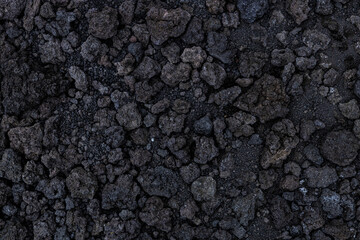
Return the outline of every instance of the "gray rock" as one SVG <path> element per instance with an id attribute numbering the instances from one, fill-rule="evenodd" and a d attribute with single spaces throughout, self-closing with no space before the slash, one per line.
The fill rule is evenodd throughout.
<path id="1" fill-rule="evenodd" d="M 129 103 L 121 107 L 116 115 L 116 118 L 120 125 L 124 127 L 127 130 L 133 130 L 141 126 L 142 122 L 142 118 L 137 108 L 137 104 L 135 103 Z"/>
<path id="2" fill-rule="evenodd" d="M 224 27 L 228 27 L 237 28 L 240 23 L 239 19 L 239 15 L 237 11 L 236 12 L 224 13 L 222 15 L 222 23 Z"/>
<path id="3" fill-rule="evenodd" d="M 135 57 L 136 62 L 140 62 L 140 61 L 143 57 L 144 53 L 144 49 L 141 43 L 139 42 L 133 42 L 135 43 L 130 43 L 127 48 L 128 52 L 134 57 Z"/>
<path id="4" fill-rule="evenodd" d="M 161 75 L 161 79 L 163 82 L 171 87 L 176 87 L 179 83 L 184 82 L 190 79 L 190 75 L 191 69 L 190 65 L 185 63 L 180 63 L 176 65 L 169 63 L 168 63 L 162 68 Z"/>
<path id="5" fill-rule="evenodd" d="M 343 209 L 341 206 L 341 196 L 335 192 L 332 191 L 327 188 L 322 191 L 320 198 L 323 210 L 328 213 L 328 218 L 335 218 L 341 215 L 343 211 Z"/>
<path id="6" fill-rule="evenodd" d="M 162 8 L 158 8 L 152 7 L 147 13 L 146 17 L 146 21 L 151 37 L 152 42 L 157 45 L 161 45 L 163 43 L 171 37 L 179 37 L 185 30 L 187 24 L 192 16 L 186 11 L 180 8 L 172 9 L 170 10 Z"/>
<path id="7" fill-rule="evenodd" d="M 330 37 L 327 35 L 317 30 L 305 30 L 304 34 L 303 32 L 303 37 L 302 39 L 306 46 L 313 50 L 313 52 L 317 52 L 319 50 L 326 50 L 329 45 L 331 41 Z"/>
<path id="8" fill-rule="evenodd" d="M 101 198 L 102 198 L 101 205 L 103 209 L 108 210 L 112 208 L 126 208 L 133 209 L 137 207 L 136 198 L 140 192 L 140 188 L 134 180 L 133 176 L 126 174 L 121 174 L 114 183 L 107 183 L 104 187 L 102 191 Z"/>
<path id="9" fill-rule="evenodd" d="M 229 45 L 228 38 L 225 34 L 216 32 L 209 32 L 207 36 L 207 44 L 206 48 L 210 55 L 218 59 L 222 62 L 226 64 L 230 64 L 232 62 L 235 55 L 236 51 L 229 49 Z"/>
<path id="10" fill-rule="evenodd" d="M 178 177 L 172 170 L 165 168 L 163 166 L 149 169 L 141 173 L 137 178 L 137 180 L 140 184 L 146 193 L 152 195 L 169 198 L 177 193 L 179 186 L 178 181 Z"/>
<path id="11" fill-rule="evenodd" d="M 92 36 L 89 36 L 85 42 L 81 45 L 81 51 L 80 53 L 83 58 L 91 62 L 92 61 L 93 61 L 97 58 L 100 53 L 102 45 L 100 41 Z"/>
<path id="12" fill-rule="evenodd" d="M 281 180 L 280 187 L 283 189 L 287 191 L 294 191 L 300 187 L 300 181 L 299 177 L 292 175 L 287 175 Z"/>
<path id="13" fill-rule="evenodd" d="M 251 193 L 244 197 L 239 197 L 233 200 L 232 205 L 232 209 L 235 213 L 241 225 L 246 226 L 248 226 L 249 222 L 255 218 L 255 208 L 257 201 L 263 201 L 264 199 L 263 193 L 260 189 L 256 189 Z"/>
<path id="14" fill-rule="evenodd" d="M 316 131 L 316 127 L 314 123 L 314 121 L 310 120 L 305 120 L 305 119 L 301 122 L 300 129 L 300 137 L 305 140 L 303 141 L 308 141 L 311 137 L 312 134 Z"/>
<path id="15" fill-rule="evenodd" d="M 360 119 L 354 121 L 353 131 L 356 137 L 359 138 L 360 138 Z"/>
<path id="16" fill-rule="evenodd" d="M 194 160 L 196 163 L 205 164 L 213 159 L 218 156 L 219 152 L 218 148 L 216 147 L 213 139 L 211 138 L 206 137 L 202 137 L 196 141 L 196 145 L 195 154 Z"/>
<path id="17" fill-rule="evenodd" d="M 0 3 L 0 19 L 3 20 L 3 19 L 8 20 L 12 20 L 16 17 L 20 15 L 24 9 L 26 5 L 26 1 L 22 0 L 1 0 Z"/>
<path id="18" fill-rule="evenodd" d="M 106 6 L 100 11 L 95 10 L 91 10 L 85 15 L 88 19 L 89 24 L 89 28 L 88 30 L 90 34 L 97 38 L 102 39 L 107 39 L 113 37 L 116 33 L 117 32 L 117 28 L 119 24 L 117 16 L 117 10 Z"/>
<path id="19" fill-rule="evenodd" d="M 74 198 L 87 199 L 92 199 L 94 196 L 97 190 L 98 186 L 97 181 L 95 177 L 93 174 L 86 171 L 81 167 L 76 167 L 78 168 L 73 169 L 70 174 L 66 179 L 66 185 L 70 192 L 72 197 Z"/>
<path id="20" fill-rule="evenodd" d="M 21 158 L 20 157 L 16 152 L 11 149 L 5 149 L 2 156 L 0 163 L 0 176 L 13 182 L 20 182 L 22 174 Z"/>
<path id="21" fill-rule="evenodd" d="M 10 141 L 10 146 L 14 149 L 19 151 L 24 154 L 27 159 L 37 160 L 42 152 L 42 143 L 43 133 L 41 128 L 40 123 L 38 123 L 30 127 L 19 127 L 13 128 L 9 130 L 8 134 Z"/>
<path id="22" fill-rule="evenodd" d="M 121 19 L 122 23 L 126 24 L 127 25 L 131 24 L 131 23 L 133 19 L 136 2 L 132 0 L 124 0 L 120 5 L 118 11 L 119 9 L 119 14 L 121 15 Z"/>
<path id="23" fill-rule="evenodd" d="M 219 170 L 221 179 L 222 178 L 227 178 L 231 176 L 234 171 L 235 165 L 235 158 L 233 154 L 229 153 L 227 153 L 222 159 L 220 163 Z"/>
<path id="24" fill-rule="evenodd" d="M 194 130 L 197 134 L 204 135 L 210 135 L 212 131 L 213 127 L 213 124 L 209 116 L 207 115 L 194 122 Z"/>
<path id="25" fill-rule="evenodd" d="M 185 43 L 190 44 L 195 44 L 200 42 L 203 41 L 204 37 L 204 31 L 202 25 L 202 20 L 196 17 L 193 17 L 189 24 L 185 33 L 183 34 L 182 39 Z"/>
<path id="26" fill-rule="evenodd" d="M 62 198 L 65 194 L 65 184 L 63 180 L 58 178 L 54 178 L 50 180 L 41 180 L 36 187 L 36 190 L 44 193 L 45 197 L 49 199 L 57 199 Z"/>
<path id="27" fill-rule="evenodd" d="M 326 166 L 319 168 L 313 167 L 309 167 L 309 168 L 305 170 L 305 177 L 306 177 L 308 181 L 307 182 L 309 187 L 314 187 L 325 188 L 334 183 L 338 180 L 338 177 L 335 169 L 331 168 L 327 166 Z"/>
<path id="28" fill-rule="evenodd" d="M 245 94 L 241 95 L 235 103 L 234 106 L 246 111 L 250 111 L 254 115 L 260 118 L 260 122 L 264 122 L 280 117 L 285 117 L 289 110 L 287 106 L 290 100 L 288 95 L 286 93 L 285 88 L 281 80 L 270 75 L 265 75 L 257 80 L 254 84 Z"/>
<path id="29" fill-rule="evenodd" d="M 180 209 L 180 215 L 182 218 L 193 219 L 195 216 L 196 212 L 200 211 L 199 210 L 199 208 L 197 206 L 195 201 L 191 199 L 188 199 Z"/>
<path id="30" fill-rule="evenodd" d="M 227 88 L 220 91 L 215 94 L 214 99 L 216 104 L 221 106 L 225 106 L 230 104 L 234 102 L 236 98 L 240 95 L 242 91 L 240 87 L 238 86 L 232 86 L 234 87 Z"/>
<path id="31" fill-rule="evenodd" d="M 65 61 L 65 57 L 62 52 L 61 49 L 61 45 L 59 40 L 57 39 L 50 39 L 50 40 L 39 46 L 40 50 L 40 54 L 41 60 L 43 63 L 48 63 L 57 64 Z"/>
<path id="32" fill-rule="evenodd" d="M 331 86 L 335 85 L 339 77 L 339 73 L 334 69 L 332 68 L 328 70 L 324 75 L 324 79 L 323 81 L 325 85 L 330 86 Z"/>
<path id="33" fill-rule="evenodd" d="M 161 51 L 162 55 L 166 57 L 168 61 L 172 64 L 178 63 L 180 59 L 179 57 L 180 51 L 180 47 L 174 42 L 170 43 L 170 44 L 163 48 L 161 48 Z"/>
<path id="34" fill-rule="evenodd" d="M 223 12 L 223 8 L 225 4 L 225 2 L 217 0 L 206 0 L 206 5 L 208 9 L 209 12 L 213 14 L 217 14 Z"/>
<path id="35" fill-rule="evenodd" d="M 306 57 L 297 57 L 295 61 L 295 64 L 298 70 L 299 69 L 301 71 L 305 71 L 309 69 L 313 69 L 316 65 L 317 63 L 317 59 L 313 56 L 312 56 L 308 58 Z"/>
<path id="36" fill-rule="evenodd" d="M 56 13 L 56 22 L 51 22 L 51 26 L 55 28 L 57 32 L 60 36 L 65 37 L 70 33 L 71 27 L 71 23 L 75 21 L 76 19 L 76 14 L 73 12 L 67 12 L 64 10 L 58 10 Z"/>
<path id="37" fill-rule="evenodd" d="M 30 31 L 33 29 L 34 25 L 34 18 L 35 16 L 38 12 L 40 7 L 41 1 L 39 0 L 35 0 L 31 1 L 27 1 L 26 6 L 24 13 L 23 22 L 23 26 L 26 31 Z"/>
<path id="38" fill-rule="evenodd" d="M 69 69 L 69 73 L 71 78 L 75 80 L 75 87 L 80 90 L 84 92 L 88 91 L 87 90 L 88 83 L 86 77 L 85 73 L 78 67 L 76 66 L 71 66 Z"/>
<path id="39" fill-rule="evenodd" d="M 191 183 L 200 176 L 200 170 L 196 163 L 190 163 L 190 164 L 186 166 L 182 166 L 180 169 L 180 174 L 184 181 L 185 182 L 189 184 L 190 183 Z"/>
<path id="40" fill-rule="evenodd" d="M 169 136 L 170 134 L 174 132 L 176 133 L 181 132 L 184 126 L 186 115 L 182 114 L 176 114 L 175 112 L 171 111 L 167 114 L 161 115 L 159 119 L 159 127 L 163 133 Z"/>
<path id="41" fill-rule="evenodd" d="M 342 220 L 344 219 L 335 219 L 325 225 L 322 230 L 324 233 L 333 237 L 333 239 L 343 240 L 350 239 L 353 235 L 354 234 L 353 232 L 347 224 L 347 223 Z"/>
<path id="42" fill-rule="evenodd" d="M 226 76 L 226 72 L 223 67 L 216 63 L 212 63 L 206 62 L 202 67 L 200 74 L 200 78 L 216 89 L 219 89 L 223 84 L 225 80 Z"/>
<path id="43" fill-rule="evenodd" d="M 226 119 L 226 122 L 228 126 L 228 129 L 233 133 L 235 137 L 245 136 L 247 137 L 251 136 L 254 132 L 254 130 L 252 126 L 250 126 L 257 122 L 256 121 L 256 117 L 250 114 L 240 111 L 235 113 L 231 116 Z"/>
<path id="44" fill-rule="evenodd" d="M 216 189 L 216 181 L 211 177 L 206 176 L 208 177 L 200 177 L 192 183 L 191 187 L 191 191 L 196 201 L 207 201 L 211 200 L 215 197 Z"/>
<path id="45" fill-rule="evenodd" d="M 17 210 L 17 208 L 15 206 L 11 205 L 5 205 L 2 209 L 2 211 L 5 215 L 10 216 L 14 216 L 16 214 Z"/>
<path id="46" fill-rule="evenodd" d="M 271 205 L 270 209 L 274 222 L 275 228 L 279 229 L 283 228 L 290 224 L 291 220 L 294 218 L 294 214 L 292 213 L 290 208 L 285 199 L 284 199 L 279 196 L 275 196 L 271 201 Z"/>
<path id="47" fill-rule="evenodd" d="M 304 212 L 304 213 L 301 224 L 303 228 L 304 233 L 308 235 L 309 234 L 314 230 L 321 228 L 325 223 L 325 219 L 322 216 L 320 209 L 311 207 L 312 206 L 306 206 Z"/>
<path id="48" fill-rule="evenodd" d="M 304 149 L 304 153 L 307 159 L 308 159 L 314 163 L 318 165 L 321 165 L 323 163 L 323 159 L 318 148 L 315 146 L 311 144 L 308 144 Z"/>
<path id="49" fill-rule="evenodd" d="M 169 232 L 172 228 L 172 213 L 170 209 L 168 208 L 164 208 L 164 205 L 161 199 L 157 197 L 151 197 L 146 201 L 145 206 L 139 214 L 139 218 L 145 223 L 150 226 L 152 226 L 162 231 Z"/>
<path id="50" fill-rule="evenodd" d="M 130 53 L 126 55 L 122 61 L 114 63 L 116 67 L 117 71 L 117 74 L 120 76 L 125 76 L 132 72 L 134 70 L 135 58 Z"/>
<path id="51" fill-rule="evenodd" d="M 253 134 L 252 136 L 251 134 L 250 140 L 249 138 L 248 144 L 253 145 L 260 145 L 264 142 L 263 141 L 260 136 L 259 134 Z"/>
<path id="52" fill-rule="evenodd" d="M 339 108 L 342 114 L 347 118 L 353 120 L 358 119 L 360 116 L 360 111 L 358 103 L 355 99 L 353 99 L 346 103 L 339 103 Z"/>
<path id="53" fill-rule="evenodd" d="M 152 156 L 152 154 L 148 151 L 144 149 L 138 148 L 134 150 L 130 150 L 129 154 L 130 156 L 130 160 L 132 164 L 138 167 L 140 167 L 144 165 L 151 160 Z"/>
<path id="54" fill-rule="evenodd" d="M 146 56 L 137 68 L 135 69 L 134 74 L 135 77 L 142 80 L 150 79 L 161 72 L 161 68 L 158 62 L 157 62 L 151 58 Z"/>
<path id="55" fill-rule="evenodd" d="M 201 67 L 207 56 L 206 52 L 200 47 L 199 46 L 195 46 L 191 48 L 185 48 L 183 52 L 180 57 L 181 57 L 181 60 L 186 63 L 191 63 L 191 64 L 193 68 L 197 68 Z"/>
<path id="56" fill-rule="evenodd" d="M 309 1 L 310 0 L 287 0 L 286 3 L 287 10 L 290 15 L 294 18 L 295 22 L 299 25 L 308 18 L 308 13 L 310 12 Z"/>
<path id="57" fill-rule="evenodd" d="M 327 134 L 326 138 L 322 145 L 321 150 L 323 156 L 330 161 L 340 166 L 346 166 L 352 163 L 355 159 L 358 154 L 359 147 L 359 142 L 356 138 L 352 132 L 345 130 L 338 131 L 333 131 Z"/>
<path id="58" fill-rule="evenodd" d="M 56 16 L 54 11 L 53 8 L 52 4 L 49 2 L 45 2 L 40 8 L 40 13 L 39 11 L 40 16 L 42 16 L 44 18 L 54 18 Z"/>
<path id="59" fill-rule="evenodd" d="M 252 23 L 261 18 L 267 11 L 269 7 L 269 5 L 268 0 L 238 0 L 237 2 L 237 6 L 241 14 L 240 15 L 242 19 L 249 23 Z"/>
<path id="60" fill-rule="evenodd" d="M 317 0 L 316 5 L 315 12 L 322 15 L 331 15 L 333 12 L 334 6 L 331 1 L 332 0 Z"/>
<path id="61" fill-rule="evenodd" d="M 264 170 L 259 172 L 259 181 L 261 189 L 265 190 L 270 188 L 273 187 L 274 183 L 277 179 L 278 178 L 278 174 L 272 169 L 268 169 L 270 170 Z"/>
<path id="62" fill-rule="evenodd" d="M 271 52 L 271 64 L 279 67 L 284 66 L 295 61 L 295 55 L 292 50 L 291 50 L 287 48 L 285 49 L 276 49 Z"/>

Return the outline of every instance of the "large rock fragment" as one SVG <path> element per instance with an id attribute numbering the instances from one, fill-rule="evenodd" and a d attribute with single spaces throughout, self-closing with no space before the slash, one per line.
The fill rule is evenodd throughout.
<path id="1" fill-rule="evenodd" d="M 215 88 L 215 89 L 219 89 L 223 84 L 225 80 L 226 76 L 226 72 L 223 67 L 216 63 L 210 63 L 206 62 L 203 66 L 201 70 L 200 75 L 201 79 L 203 80 L 211 86 Z"/>
<path id="2" fill-rule="evenodd" d="M 325 166 L 320 168 L 313 167 L 309 167 L 309 168 L 305 170 L 305 175 L 308 180 L 307 184 L 311 187 L 315 187 L 324 188 L 334 183 L 338 180 L 338 177 L 335 169 L 329 167 L 329 166 Z"/>
<path id="3" fill-rule="evenodd" d="M 88 30 L 90 34 L 97 38 L 103 39 L 107 39 L 112 37 L 116 34 L 119 23 L 117 17 L 117 10 L 110 7 L 105 7 L 102 11 L 92 10 L 89 11 L 86 16 L 88 18 L 89 26 L 89 30 Z"/>
<path id="4" fill-rule="evenodd" d="M 24 154 L 26 158 L 34 160 L 37 160 L 40 155 L 42 151 L 42 142 L 43 134 L 42 129 L 39 122 L 36 124 L 30 127 L 19 127 L 13 128 L 9 130 L 8 134 L 10 141 L 10 146 Z"/>
<path id="5" fill-rule="evenodd" d="M 287 0 L 286 2 L 287 10 L 292 17 L 294 18 L 295 22 L 299 25 L 308 18 L 308 14 L 310 10 L 309 4 L 309 0 Z"/>
<path id="6" fill-rule="evenodd" d="M 265 14 L 269 7 L 269 4 L 268 0 L 238 0 L 237 2 L 237 6 L 241 14 L 241 18 L 245 21 L 249 23 L 252 23 L 259 19 Z"/>
<path id="7" fill-rule="evenodd" d="M 321 150 L 324 157 L 328 160 L 340 166 L 345 166 L 351 164 L 355 159 L 358 154 L 359 147 L 359 142 L 354 135 L 354 134 L 346 130 L 342 130 L 338 131 L 333 131 L 327 134 L 324 142 L 323 142 Z"/>
<path id="8" fill-rule="evenodd" d="M 22 0 L 1 0 L 0 3 L 0 19 L 11 20 L 12 20 L 16 17 L 19 16 L 24 9 L 26 5 L 26 1 Z"/>
<path id="9" fill-rule="evenodd" d="M 207 201 L 212 199 L 215 197 L 216 189 L 216 181 L 211 177 L 200 177 L 192 183 L 191 187 L 191 191 L 196 201 Z"/>
<path id="10" fill-rule="evenodd" d="M 256 116 L 260 118 L 261 122 L 265 122 L 279 117 L 285 117 L 289 110 L 288 110 L 287 106 L 290 100 L 288 95 L 286 94 L 285 87 L 281 80 L 270 75 L 264 75 L 263 77 L 256 81 L 253 87 L 247 91 L 244 95 L 240 96 L 239 100 L 234 105 L 245 111 L 249 111 Z"/>
<path id="11" fill-rule="evenodd" d="M 166 9 L 162 8 L 158 8 L 152 7 L 147 13 L 146 20 L 149 32 L 150 32 L 152 42 L 157 45 L 161 45 L 163 43 L 171 37 L 178 37 L 185 31 L 187 23 L 189 22 L 191 15 L 186 11 L 180 8 L 178 8 L 171 10 Z"/>
<path id="12" fill-rule="evenodd" d="M 22 172 L 21 159 L 19 155 L 11 149 L 6 149 L 3 154 L 0 161 L 0 176 L 13 182 L 18 182 L 21 180 Z"/>
<path id="13" fill-rule="evenodd" d="M 160 196 L 169 198 L 175 194 L 178 190 L 179 185 L 178 182 L 178 177 L 172 170 L 162 167 L 155 167 L 157 168 L 149 169 L 146 171 L 141 173 L 137 178 L 137 180 L 140 184 L 144 190 L 146 192 L 151 195 Z"/>
<path id="14" fill-rule="evenodd" d="M 88 172 L 81 167 L 80 167 L 73 169 L 70 174 L 66 179 L 66 185 L 70 192 L 72 197 L 75 198 L 87 199 L 91 199 L 93 198 L 98 187 L 97 181 L 95 177 L 93 174 Z"/>

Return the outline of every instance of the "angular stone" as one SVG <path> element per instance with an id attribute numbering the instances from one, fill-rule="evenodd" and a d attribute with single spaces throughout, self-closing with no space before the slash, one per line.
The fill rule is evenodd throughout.
<path id="1" fill-rule="evenodd" d="M 116 34 L 117 30 L 117 28 L 119 24 L 117 16 L 117 10 L 107 6 L 101 11 L 96 11 L 98 10 L 93 11 L 91 10 L 85 15 L 88 19 L 89 23 L 89 33 L 95 37 L 101 39 L 107 39 L 112 37 Z"/>
<path id="2" fill-rule="evenodd" d="M 358 154 L 359 147 L 359 142 L 352 132 L 345 130 L 341 130 L 339 131 L 333 131 L 327 134 L 326 138 L 321 147 L 321 151 L 324 157 L 330 161 L 340 166 L 346 166 L 350 164 L 354 161 Z"/>
<path id="3" fill-rule="evenodd" d="M 308 186 L 311 187 L 325 188 L 334 183 L 338 180 L 338 177 L 335 169 L 331 168 L 327 166 L 326 166 L 319 168 L 313 167 L 309 167 L 309 168 L 305 170 L 305 175 L 308 181 L 307 182 Z"/>
<path id="4" fill-rule="evenodd" d="M 71 78 L 75 80 L 75 87 L 80 90 L 84 92 L 88 91 L 87 90 L 87 85 L 88 85 L 85 73 L 78 67 L 76 66 L 71 66 L 69 69 L 69 73 Z"/>
<path id="5" fill-rule="evenodd" d="M 200 78 L 210 85 L 216 89 L 219 89 L 223 84 L 225 80 L 226 76 L 226 72 L 223 67 L 222 67 L 218 64 L 214 63 L 210 63 L 206 62 L 203 66 L 200 73 Z"/>
<path id="6" fill-rule="evenodd" d="M 70 192 L 72 197 L 74 198 L 87 199 L 93 199 L 94 196 L 98 187 L 97 181 L 95 177 L 90 173 L 86 171 L 81 167 L 80 167 L 73 169 L 70 174 L 66 179 L 66 185 Z"/>
<path id="7" fill-rule="evenodd" d="M 237 2 L 237 6 L 241 14 L 240 15 L 242 19 L 249 23 L 252 23 L 261 18 L 267 11 L 269 7 L 269 3 L 268 0 L 238 0 Z"/>
<path id="8" fill-rule="evenodd" d="M 13 182 L 20 182 L 22 175 L 21 157 L 14 151 L 11 149 L 5 149 L 3 153 L 2 157 L 0 161 L 0 176 Z"/>
<path id="9" fill-rule="evenodd" d="M 24 154 L 27 159 L 37 160 L 42 152 L 42 142 L 43 134 L 42 129 L 39 122 L 31 127 L 19 127 L 13 128 L 9 130 L 8 134 L 10 141 L 10 146 Z"/>
<path id="10" fill-rule="evenodd" d="M 141 114 L 137 108 L 137 104 L 135 103 L 129 103 L 121 107 L 116 115 L 116 118 L 120 125 L 124 127 L 127 130 L 133 130 L 141 126 L 142 120 Z"/>
<path id="11" fill-rule="evenodd" d="M 169 198 L 177 193 L 179 185 L 178 182 L 178 176 L 171 170 L 166 168 L 162 167 L 158 167 L 146 170 L 146 171 L 141 173 L 137 178 L 137 180 L 140 184 L 144 190 L 146 192 L 151 195 L 159 196 Z"/>
<path id="12" fill-rule="evenodd" d="M 208 201 L 214 198 L 215 197 L 216 189 L 216 181 L 211 177 L 207 177 L 209 176 L 205 177 L 200 177 L 192 183 L 191 187 L 191 191 L 196 201 Z"/>
<path id="13" fill-rule="evenodd" d="M 192 16 L 186 11 L 180 8 L 170 10 L 162 8 L 157 8 L 153 7 L 147 12 L 146 19 L 147 24 L 151 37 L 152 42 L 157 45 L 161 45 L 163 43 L 171 37 L 179 37 L 185 30 L 187 24 Z"/>
<path id="14" fill-rule="evenodd" d="M 310 0 L 287 0 L 286 2 L 287 10 L 292 17 L 294 18 L 295 22 L 299 25 L 308 18 L 308 13 L 310 12 L 309 1 Z"/>

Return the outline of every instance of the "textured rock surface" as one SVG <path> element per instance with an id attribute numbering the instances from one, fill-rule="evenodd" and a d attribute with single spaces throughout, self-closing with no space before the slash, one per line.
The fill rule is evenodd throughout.
<path id="1" fill-rule="evenodd" d="M 358 0 L 175 0 L 161 1 L 139 0 L 106 1 L 92 0 L 0 0 L 0 239 L 12 240 L 43 239 L 65 240 L 76 239 L 127 239 L 231 240 L 235 239 L 262 240 L 286 239 L 303 240 L 360 239 L 360 168 L 358 152 L 360 148 L 360 78 L 359 56 L 360 5 Z"/>

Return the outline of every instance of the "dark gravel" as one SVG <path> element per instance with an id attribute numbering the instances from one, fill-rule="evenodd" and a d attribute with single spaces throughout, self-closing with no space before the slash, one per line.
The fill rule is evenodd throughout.
<path id="1" fill-rule="evenodd" d="M 52 239 L 57 240 L 83 239 L 100 240 L 160 239 L 179 240 L 276 240 L 356 240 L 360 239 L 360 162 L 358 152 L 360 148 L 360 2 L 356 0 L 138 0 L 0 0 L 0 240 Z"/>

